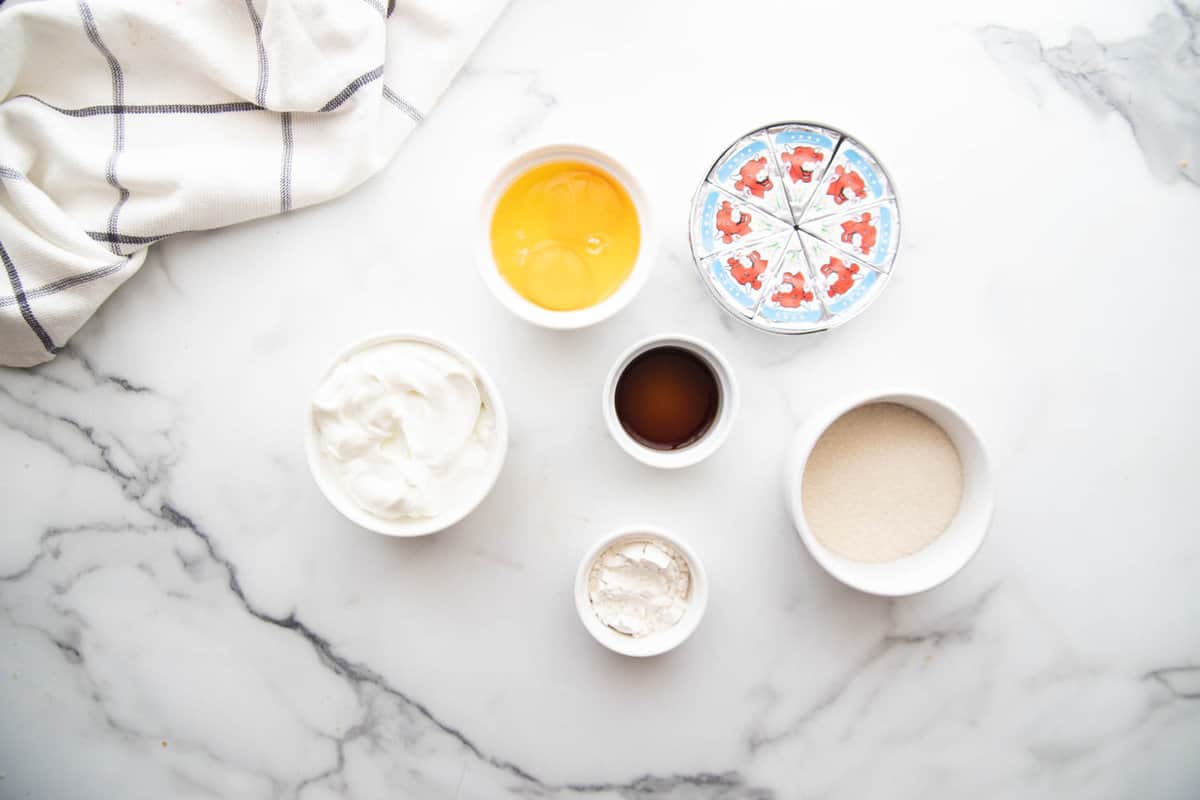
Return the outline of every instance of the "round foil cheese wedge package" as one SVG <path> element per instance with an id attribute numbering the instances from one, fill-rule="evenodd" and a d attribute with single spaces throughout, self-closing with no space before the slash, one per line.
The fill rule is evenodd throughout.
<path id="1" fill-rule="evenodd" d="M 788 334 L 812 333 L 837 327 L 865 310 L 885 288 L 899 247 L 900 210 L 893 183 L 875 155 L 858 140 L 830 126 L 802 121 L 765 126 L 738 139 L 715 161 L 692 200 L 690 233 L 693 257 L 700 276 L 720 306 L 740 320 L 760 330 Z"/>

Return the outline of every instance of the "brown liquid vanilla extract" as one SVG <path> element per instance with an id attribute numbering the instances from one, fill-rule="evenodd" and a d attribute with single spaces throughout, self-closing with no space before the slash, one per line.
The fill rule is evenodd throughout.
<path id="1" fill-rule="evenodd" d="M 688 349 L 674 346 L 661 346 L 640 354 L 627 365 L 618 379 L 615 394 L 616 414 L 624 429 L 635 440 L 652 449 L 669 451 L 685 447 L 700 439 L 711 427 L 718 413 L 720 394 L 717 378 L 706 361 Z"/>

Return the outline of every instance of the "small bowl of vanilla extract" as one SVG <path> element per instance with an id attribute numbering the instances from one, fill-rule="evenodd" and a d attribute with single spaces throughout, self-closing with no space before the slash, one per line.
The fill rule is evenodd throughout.
<path id="1" fill-rule="evenodd" d="M 616 361 L 604 386 L 603 411 L 609 432 L 620 447 L 636 459 L 651 466 L 669 469 L 686 467 L 700 462 L 718 449 L 728 436 L 737 412 L 738 392 L 734 375 L 727 361 L 708 342 L 682 334 L 665 334 L 648 338 L 631 346 Z"/>

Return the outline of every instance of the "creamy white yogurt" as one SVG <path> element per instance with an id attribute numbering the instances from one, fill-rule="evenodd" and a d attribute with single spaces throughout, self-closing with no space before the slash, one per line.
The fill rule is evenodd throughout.
<path id="1" fill-rule="evenodd" d="M 385 341 L 355 352 L 336 365 L 318 389 L 312 402 L 312 415 L 321 456 L 347 495 L 362 509 L 383 519 L 428 518 L 456 508 L 476 494 L 486 474 L 492 448 L 496 445 L 495 416 L 474 372 L 456 356 L 435 345 L 411 341 Z"/>

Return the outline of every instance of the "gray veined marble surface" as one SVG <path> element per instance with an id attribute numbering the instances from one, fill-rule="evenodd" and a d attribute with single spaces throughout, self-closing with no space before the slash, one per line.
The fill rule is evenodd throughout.
<path id="1" fill-rule="evenodd" d="M 981 29 L 982 39 L 995 58 L 1050 72 L 1064 89 L 1083 100 L 1100 115 L 1114 111 L 1127 121 L 1153 172 L 1166 181 L 1178 176 L 1200 185 L 1200 48 L 1200 5 L 1186 0 L 1173 0 L 1168 9 L 1155 15 L 1144 33 L 1112 41 L 1100 41 L 1086 28 L 1074 29 L 1068 43 L 1047 47 L 1035 33 L 990 24 Z"/>
<path id="2" fill-rule="evenodd" d="M 887 798 L 1191 798 L 1200 796 L 1200 449 L 1200 338 L 1194 331 L 1199 236 L 1197 5 L 1014 1 L 978 3 L 752 4 L 734 19 L 728 3 L 513 4 L 442 103 L 385 172 L 349 197 L 316 209 L 156 245 L 146 266 L 50 366 L 0 373 L 0 791 L 1 798 Z M 862 137 L 886 162 L 904 197 L 906 231 L 893 283 L 867 315 L 831 335 L 799 341 L 767 336 L 732 323 L 710 300 L 688 264 L 685 210 L 706 164 L 745 129 L 787 117 L 830 121 Z M 989 443 L 998 478 L 996 519 L 984 550 L 960 576 L 929 594 L 893 602 L 863 596 L 834 583 L 809 559 L 787 521 L 777 477 L 795 423 L 843 395 L 888 385 L 937 393 L 969 412 Z M 513 423 L 510 457 L 493 495 L 458 528 L 422 541 L 391 541 L 356 530 L 325 504 L 307 475 L 299 429 L 306 399 L 327 361 L 349 341 L 378 329 L 403 327 L 452 337 L 486 364 L 503 390 Z M 473 271 L 474 198 L 496 160 L 516 149 L 566 137 L 609 147 L 635 169 L 654 201 L 662 256 L 645 291 L 622 315 L 593 330 L 557 335 L 527 327 L 498 307 Z M 596 399 L 609 364 L 635 338 L 676 329 L 712 340 L 734 364 L 742 384 L 743 412 L 728 444 L 707 463 L 673 475 L 638 466 L 607 440 Z M 710 609 L 695 637 L 654 661 L 627 661 L 596 646 L 576 620 L 570 586 L 578 557 L 604 530 L 644 520 L 684 534 L 705 560 L 713 586 Z"/>

